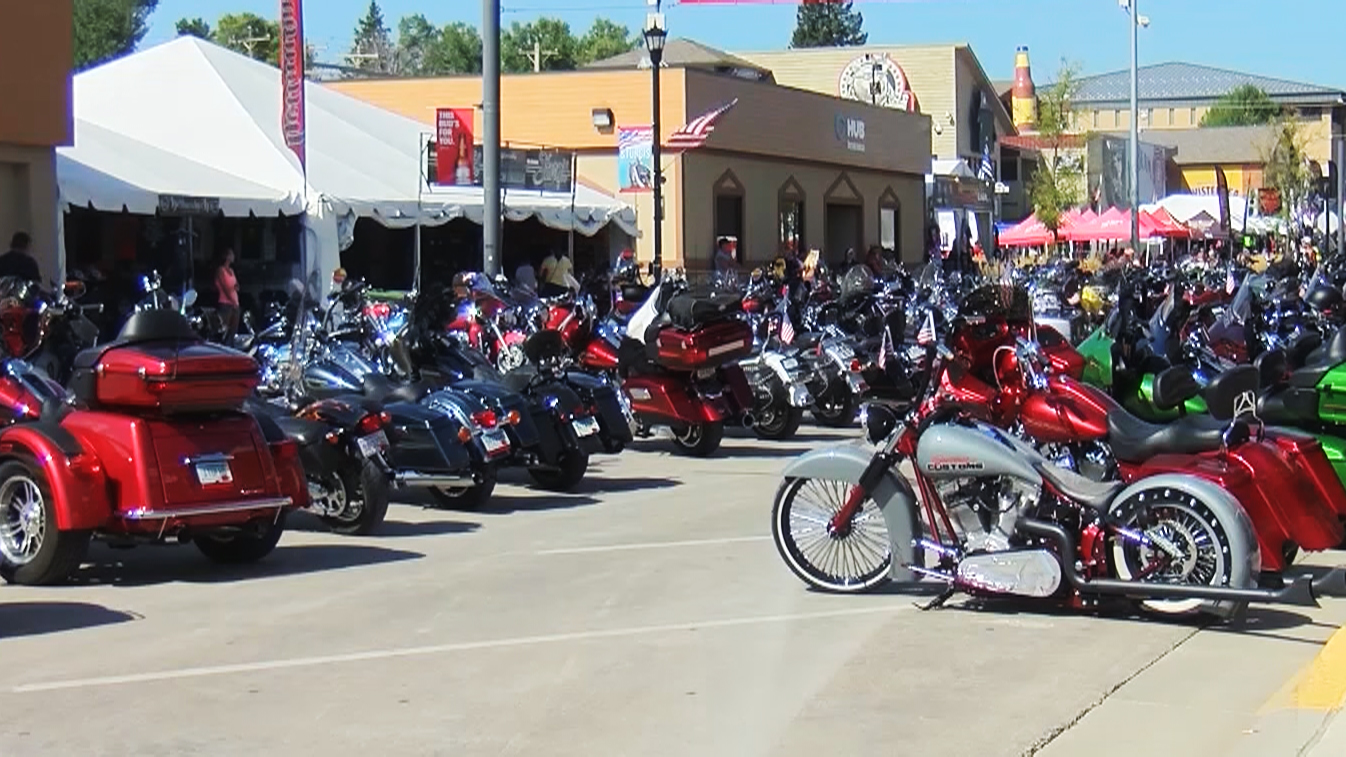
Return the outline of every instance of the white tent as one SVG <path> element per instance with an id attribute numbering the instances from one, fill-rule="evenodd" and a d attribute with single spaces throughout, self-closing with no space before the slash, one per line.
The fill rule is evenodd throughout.
<path id="1" fill-rule="evenodd" d="M 103 210 L 153 213 L 162 194 L 218 199 L 220 211 L 231 216 L 307 213 L 309 270 L 329 271 L 338 266 L 340 249 L 348 245 L 355 218 L 372 218 L 388 226 L 437 225 L 462 217 L 481 222 L 482 189 L 425 191 L 421 197 L 422 145 L 432 128 L 313 83 L 307 84 L 307 186 L 295 155 L 284 143 L 280 126 L 281 87 L 279 69 L 195 38 L 182 37 L 76 75 L 74 82 L 75 145 L 58 151 L 58 180 L 63 202 Z M 510 221 L 535 216 L 549 227 L 591 235 L 610 222 L 635 236 L 635 211 L 615 198 L 581 187 L 574 194 L 506 191 L 503 204 Z"/>

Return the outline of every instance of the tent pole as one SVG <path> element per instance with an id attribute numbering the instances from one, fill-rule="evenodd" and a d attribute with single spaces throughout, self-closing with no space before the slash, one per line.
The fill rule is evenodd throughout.
<path id="1" fill-rule="evenodd" d="M 570 212 L 571 220 L 568 241 L 569 252 L 568 256 L 571 260 L 571 264 L 574 265 L 575 259 L 575 251 L 574 247 L 575 237 L 575 216 L 576 194 L 577 168 L 578 153 L 572 151 Z"/>
<path id="2" fill-rule="evenodd" d="M 417 200 L 417 212 L 414 230 L 414 253 L 413 291 L 419 292 L 421 288 L 422 244 L 422 233 L 421 222 L 423 210 L 422 206 L 424 186 L 429 177 L 426 173 L 429 146 L 424 133 L 418 135 L 420 159 L 418 163 Z M 425 180 L 420 179 L 425 176 Z"/>
<path id="3" fill-rule="evenodd" d="M 484 205 L 483 212 L 483 273 L 492 277 L 501 272 L 501 256 L 502 214 L 500 166 L 501 130 L 500 112 L 501 100 L 501 41 L 500 26 L 501 0 L 482 0 L 483 20 L 481 30 L 483 46 L 482 56 L 483 178 Z"/>

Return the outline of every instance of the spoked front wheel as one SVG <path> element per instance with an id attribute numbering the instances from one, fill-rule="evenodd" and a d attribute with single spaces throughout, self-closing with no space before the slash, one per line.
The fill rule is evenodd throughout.
<path id="1" fill-rule="evenodd" d="M 844 507 L 853 485 L 847 482 L 822 479 L 797 478 L 786 480 L 778 492 L 773 510 L 772 525 L 773 538 L 779 553 L 794 574 L 811 586 L 825 591 L 851 593 L 865 591 L 887 581 L 892 563 L 892 550 L 887 526 L 878 504 L 871 497 L 865 499 L 846 523 L 835 523 L 836 516 Z"/>

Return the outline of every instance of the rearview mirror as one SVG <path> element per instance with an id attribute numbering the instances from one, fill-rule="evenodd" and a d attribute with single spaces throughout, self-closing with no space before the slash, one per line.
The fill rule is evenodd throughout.
<path id="1" fill-rule="evenodd" d="M 198 295 L 196 290 L 194 289 L 189 289 L 183 294 L 182 307 L 185 309 L 193 306 L 197 300 Z"/>

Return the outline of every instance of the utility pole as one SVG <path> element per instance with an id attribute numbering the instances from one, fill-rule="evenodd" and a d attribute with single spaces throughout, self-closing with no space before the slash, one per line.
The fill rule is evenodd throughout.
<path id="1" fill-rule="evenodd" d="M 535 40 L 531 51 L 527 53 L 532 63 L 534 73 L 539 73 L 542 69 L 542 63 L 545 56 L 551 56 L 556 54 L 556 51 L 552 50 L 543 51 L 540 40 Z"/>
<path id="2" fill-rule="evenodd" d="M 248 57 L 255 58 L 253 46 L 260 43 L 269 42 L 274 40 L 269 37 L 248 37 L 234 40 L 234 43 L 242 46 L 245 50 Z"/>
<path id="3" fill-rule="evenodd" d="M 482 61 L 482 82 L 483 158 L 481 167 L 483 191 L 483 273 L 492 277 L 501 271 L 500 246 L 502 231 L 502 219 L 500 173 L 501 122 L 500 118 L 501 92 L 500 18 L 501 12 L 501 0 L 482 0 L 483 18 L 481 34 L 483 42 Z"/>

